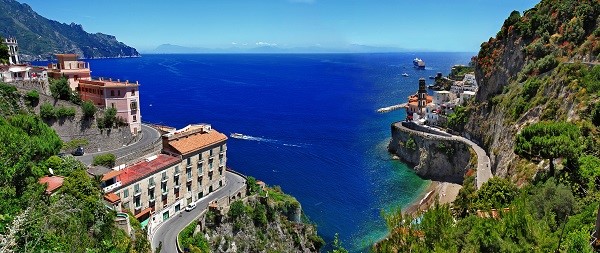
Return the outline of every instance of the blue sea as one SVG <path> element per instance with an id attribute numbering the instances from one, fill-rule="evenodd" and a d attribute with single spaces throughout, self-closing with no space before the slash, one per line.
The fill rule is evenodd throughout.
<path id="1" fill-rule="evenodd" d="M 89 60 L 93 76 L 109 77 L 140 82 L 140 100 L 142 121 L 179 127 L 192 123 L 209 123 L 217 130 L 227 134 L 234 132 L 250 136 L 249 140 L 228 139 L 228 166 L 272 185 L 277 185 L 300 201 L 306 214 L 318 227 L 319 234 L 329 243 L 337 232 L 345 247 L 354 252 L 368 251 L 369 245 L 385 236 L 386 230 L 380 211 L 406 206 L 424 191 L 429 182 L 419 178 L 405 164 L 391 159 L 387 151 L 391 123 L 406 118 L 403 110 L 382 114 L 375 112 L 379 108 L 405 102 L 408 95 L 416 91 L 419 77 L 425 77 L 428 84 L 433 81 L 427 78 L 441 71 L 446 76 L 453 64 L 467 64 L 474 53 L 388 53 L 382 54 L 234 54 L 182 55 L 145 55 L 141 58 Z M 422 58 L 428 66 L 425 70 L 414 70 L 412 60 L 416 57 Z"/>

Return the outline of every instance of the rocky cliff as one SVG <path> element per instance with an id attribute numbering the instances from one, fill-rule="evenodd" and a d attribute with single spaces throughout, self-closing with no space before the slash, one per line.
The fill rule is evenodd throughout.
<path id="1" fill-rule="evenodd" d="M 600 2 L 594 0 L 574 1 L 561 1 L 543 0 L 533 8 L 521 14 L 515 11 L 506 20 L 497 35 L 482 44 L 481 49 L 476 58 L 476 75 L 480 88 L 474 103 L 469 106 L 469 119 L 464 128 L 464 134 L 472 137 L 483 143 L 492 161 L 492 170 L 496 176 L 514 177 L 518 180 L 529 178 L 540 169 L 532 165 L 527 169 L 516 165 L 525 163 L 514 154 L 514 137 L 525 125 L 542 120 L 561 120 L 576 121 L 582 117 L 588 117 L 591 110 L 589 106 L 597 100 L 594 95 L 596 88 L 593 84 L 598 79 L 591 74 L 600 54 L 599 27 Z"/>
<path id="2" fill-rule="evenodd" d="M 414 166 L 414 169 L 418 175 L 424 178 L 440 181 L 462 184 L 465 175 L 468 170 L 476 162 L 476 156 L 467 145 L 462 142 L 454 140 L 445 140 L 426 133 L 415 131 L 403 126 L 401 123 L 395 123 L 391 125 L 392 139 L 389 144 L 388 148 L 390 152 L 396 155 L 403 161 Z"/>
<path id="3" fill-rule="evenodd" d="M 53 59 L 55 53 L 74 53 L 84 58 L 127 57 L 137 57 L 139 54 L 136 49 L 118 41 L 114 36 L 100 33 L 91 34 L 84 31 L 81 25 L 73 23 L 69 24 L 60 23 L 56 21 L 48 19 L 39 15 L 26 4 L 21 4 L 14 0 L 0 0 L 0 36 L 5 37 L 14 37 L 18 40 L 20 52 L 23 60 L 38 60 Z"/>

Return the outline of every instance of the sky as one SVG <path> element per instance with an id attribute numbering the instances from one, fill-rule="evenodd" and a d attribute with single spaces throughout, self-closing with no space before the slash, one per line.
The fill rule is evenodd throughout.
<path id="1" fill-rule="evenodd" d="M 304 47 L 343 48 L 353 44 L 381 47 L 390 47 L 418 51 L 476 52 L 482 43 L 497 33 L 504 21 L 513 10 L 524 11 L 534 6 L 540 0 L 428 0 L 420 1 L 398 0 L 182 0 L 175 1 L 129 0 L 76 1 L 18 0 L 31 6 L 40 15 L 60 22 L 81 24 L 88 33 L 100 32 L 117 36 L 118 40 L 141 51 L 149 51 L 162 44 L 171 44 L 189 47 L 215 48 L 273 46 L 285 48 Z"/>

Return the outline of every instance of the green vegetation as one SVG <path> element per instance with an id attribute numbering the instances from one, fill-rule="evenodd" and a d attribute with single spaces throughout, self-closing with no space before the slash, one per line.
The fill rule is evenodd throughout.
<path id="1" fill-rule="evenodd" d="M 122 125 L 122 119 L 117 117 L 116 114 L 117 112 L 115 108 L 109 108 L 104 111 L 104 113 L 103 117 L 99 118 L 97 118 L 97 124 L 98 128 L 102 129 L 107 128 L 113 128 L 111 127 Z"/>
<path id="2" fill-rule="evenodd" d="M 416 150 L 417 148 L 417 146 L 413 137 L 411 136 L 409 136 L 409 137 L 405 143 L 404 142 L 404 147 L 405 147 L 410 150 Z"/>
<path id="3" fill-rule="evenodd" d="M 190 253 L 194 253 L 211 252 L 208 242 L 204 237 L 202 233 L 193 234 L 197 224 L 197 222 L 193 222 L 182 230 L 178 236 L 180 245 L 185 249 L 189 250 Z"/>
<path id="4" fill-rule="evenodd" d="M 449 75 L 449 79 L 450 78 L 454 80 L 462 80 L 466 74 L 474 72 L 474 68 L 473 66 L 455 65 L 457 66 L 453 66 Z"/>
<path id="5" fill-rule="evenodd" d="M 19 105 L 20 101 L 20 95 L 15 87 L 4 83 L 0 82 L 0 116 L 6 116 L 16 114 L 20 109 Z"/>
<path id="6" fill-rule="evenodd" d="M 15 114 L 13 115 L 0 117 L 0 142 L 3 147 L 0 151 L 0 164 L 4 164 L 0 172 L 0 217 L 0 237 L 4 244 L 0 245 L 0 252 L 149 252 L 149 244 L 145 238 L 145 232 L 137 229 L 135 242 L 121 230 L 115 227 L 114 222 L 115 213 L 103 205 L 102 192 L 98 182 L 89 177 L 83 164 L 71 157 L 62 158 L 55 156 L 63 145 L 57 134 L 35 115 L 27 114 Z M 39 178 L 49 173 L 50 167 L 56 175 L 64 176 L 64 184 L 51 197 L 44 194 L 45 187 L 38 183 Z"/>
<path id="7" fill-rule="evenodd" d="M 339 235 L 337 232 L 334 237 L 333 244 L 333 249 L 332 251 L 328 251 L 328 253 L 348 253 L 348 249 L 347 251 L 342 245 L 342 243 L 340 239 L 339 240 Z"/>
<path id="8" fill-rule="evenodd" d="M 553 160 L 560 157 L 571 159 L 575 158 L 579 153 L 581 148 L 580 141 L 581 133 L 578 127 L 572 123 L 560 122 L 539 122 L 526 127 L 516 136 L 515 153 L 527 158 L 550 159 L 550 174 L 552 175 L 554 172 Z"/>
<path id="9" fill-rule="evenodd" d="M 32 90 L 28 92 L 27 92 L 25 96 L 25 101 L 27 105 L 32 107 L 37 105 L 39 102 L 39 98 L 40 98 L 39 94 L 37 90 Z"/>
<path id="10" fill-rule="evenodd" d="M 468 120 L 471 111 L 468 107 L 458 106 L 456 106 L 453 113 L 448 116 L 447 126 L 452 129 L 458 131 L 460 131 L 464 129 L 464 127 Z"/>
<path id="11" fill-rule="evenodd" d="M 8 48 L 5 44 L 1 43 L 0 44 L 0 64 L 8 64 L 9 62 L 9 57 Z M 0 41 L 3 41 L 3 39 L 0 35 Z"/>
<path id="12" fill-rule="evenodd" d="M 96 106 L 91 102 L 89 101 L 84 101 L 81 106 L 83 114 L 83 117 L 87 119 L 92 118 L 94 117 L 97 110 Z"/>
<path id="13" fill-rule="evenodd" d="M 72 97 L 71 96 L 72 91 L 69 85 L 69 84 L 68 80 L 64 77 L 63 77 L 59 79 L 49 79 L 50 84 L 50 88 L 51 94 L 55 99 L 68 100 Z"/>
<path id="14" fill-rule="evenodd" d="M 80 146 L 85 146 L 89 144 L 89 141 L 86 139 L 79 139 L 75 138 L 77 139 L 73 139 L 67 142 L 64 142 L 63 145 L 62 149 L 65 150 L 71 150 L 76 148 Z"/>
<path id="15" fill-rule="evenodd" d="M 76 113 L 75 108 L 71 107 L 58 106 L 56 108 L 49 103 L 45 101 L 40 107 L 40 117 L 47 120 L 52 119 L 60 118 L 61 119 L 66 118 L 70 118 L 74 117 Z"/>
<path id="16" fill-rule="evenodd" d="M 103 154 L 95 156 L 94 156 L 92 164 L 94 166 L 99 166 L 97 165 L 104 166 L 110 168 L 114 167 L 116 158 L 114 154 L 110 153 L 106 153 L 108 154 Z"/>

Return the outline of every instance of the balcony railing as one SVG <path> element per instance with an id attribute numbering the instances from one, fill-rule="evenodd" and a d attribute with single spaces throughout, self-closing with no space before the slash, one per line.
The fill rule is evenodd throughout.
<path id="1" fill-rule="evenodd" d="M 192 177 L 188 177 L 186 181 L 187 183 L 191 183 L 193 179 Z"/>
<path id="2" fill-rule="evenodd" d="M 135 190 L 134 197 L 139 197 L 141 195 L 142 191 L 140 190 L 136 191 Z"/>
<path id="3" fill-rule="evenodd" d="M 155 202 L 155 198 L 151 198 L 150 200 L 149 198 L 149 202 Z"/>
<path id="4" fill-rule="evenodd" d="M 148 187 L 149 190 L 153 190 L 155 188 L 155 184 L 150 184 Z"/>
<path id="5" fill-rule="evenodd" d="M 163 183 L 167 181 L 168 179 L 168 177 L 166 176 L 162 178 L 161 181 Z"/>
<path id="6" fill-rule="evenodd" d="M 142 207 L 141 205 L 137 206 L 135 208 L 136 211 L 140 211 Z"/>
<path id="7" fill-rule="evenodd" d="M 162 191 L 162 196 L 163 198 L 167 196 L 168 194 L 167 190 L 166 192 L 165 190 L 163 193 Z"/>
<path id="8" fill-rule="evenodd" d="M 106 193 L 110 192 L 116 188 L 120 187 L 122 185 L 121 182 L 116 182 L 116 183 L 103 188 L 104 192 Z"/>

